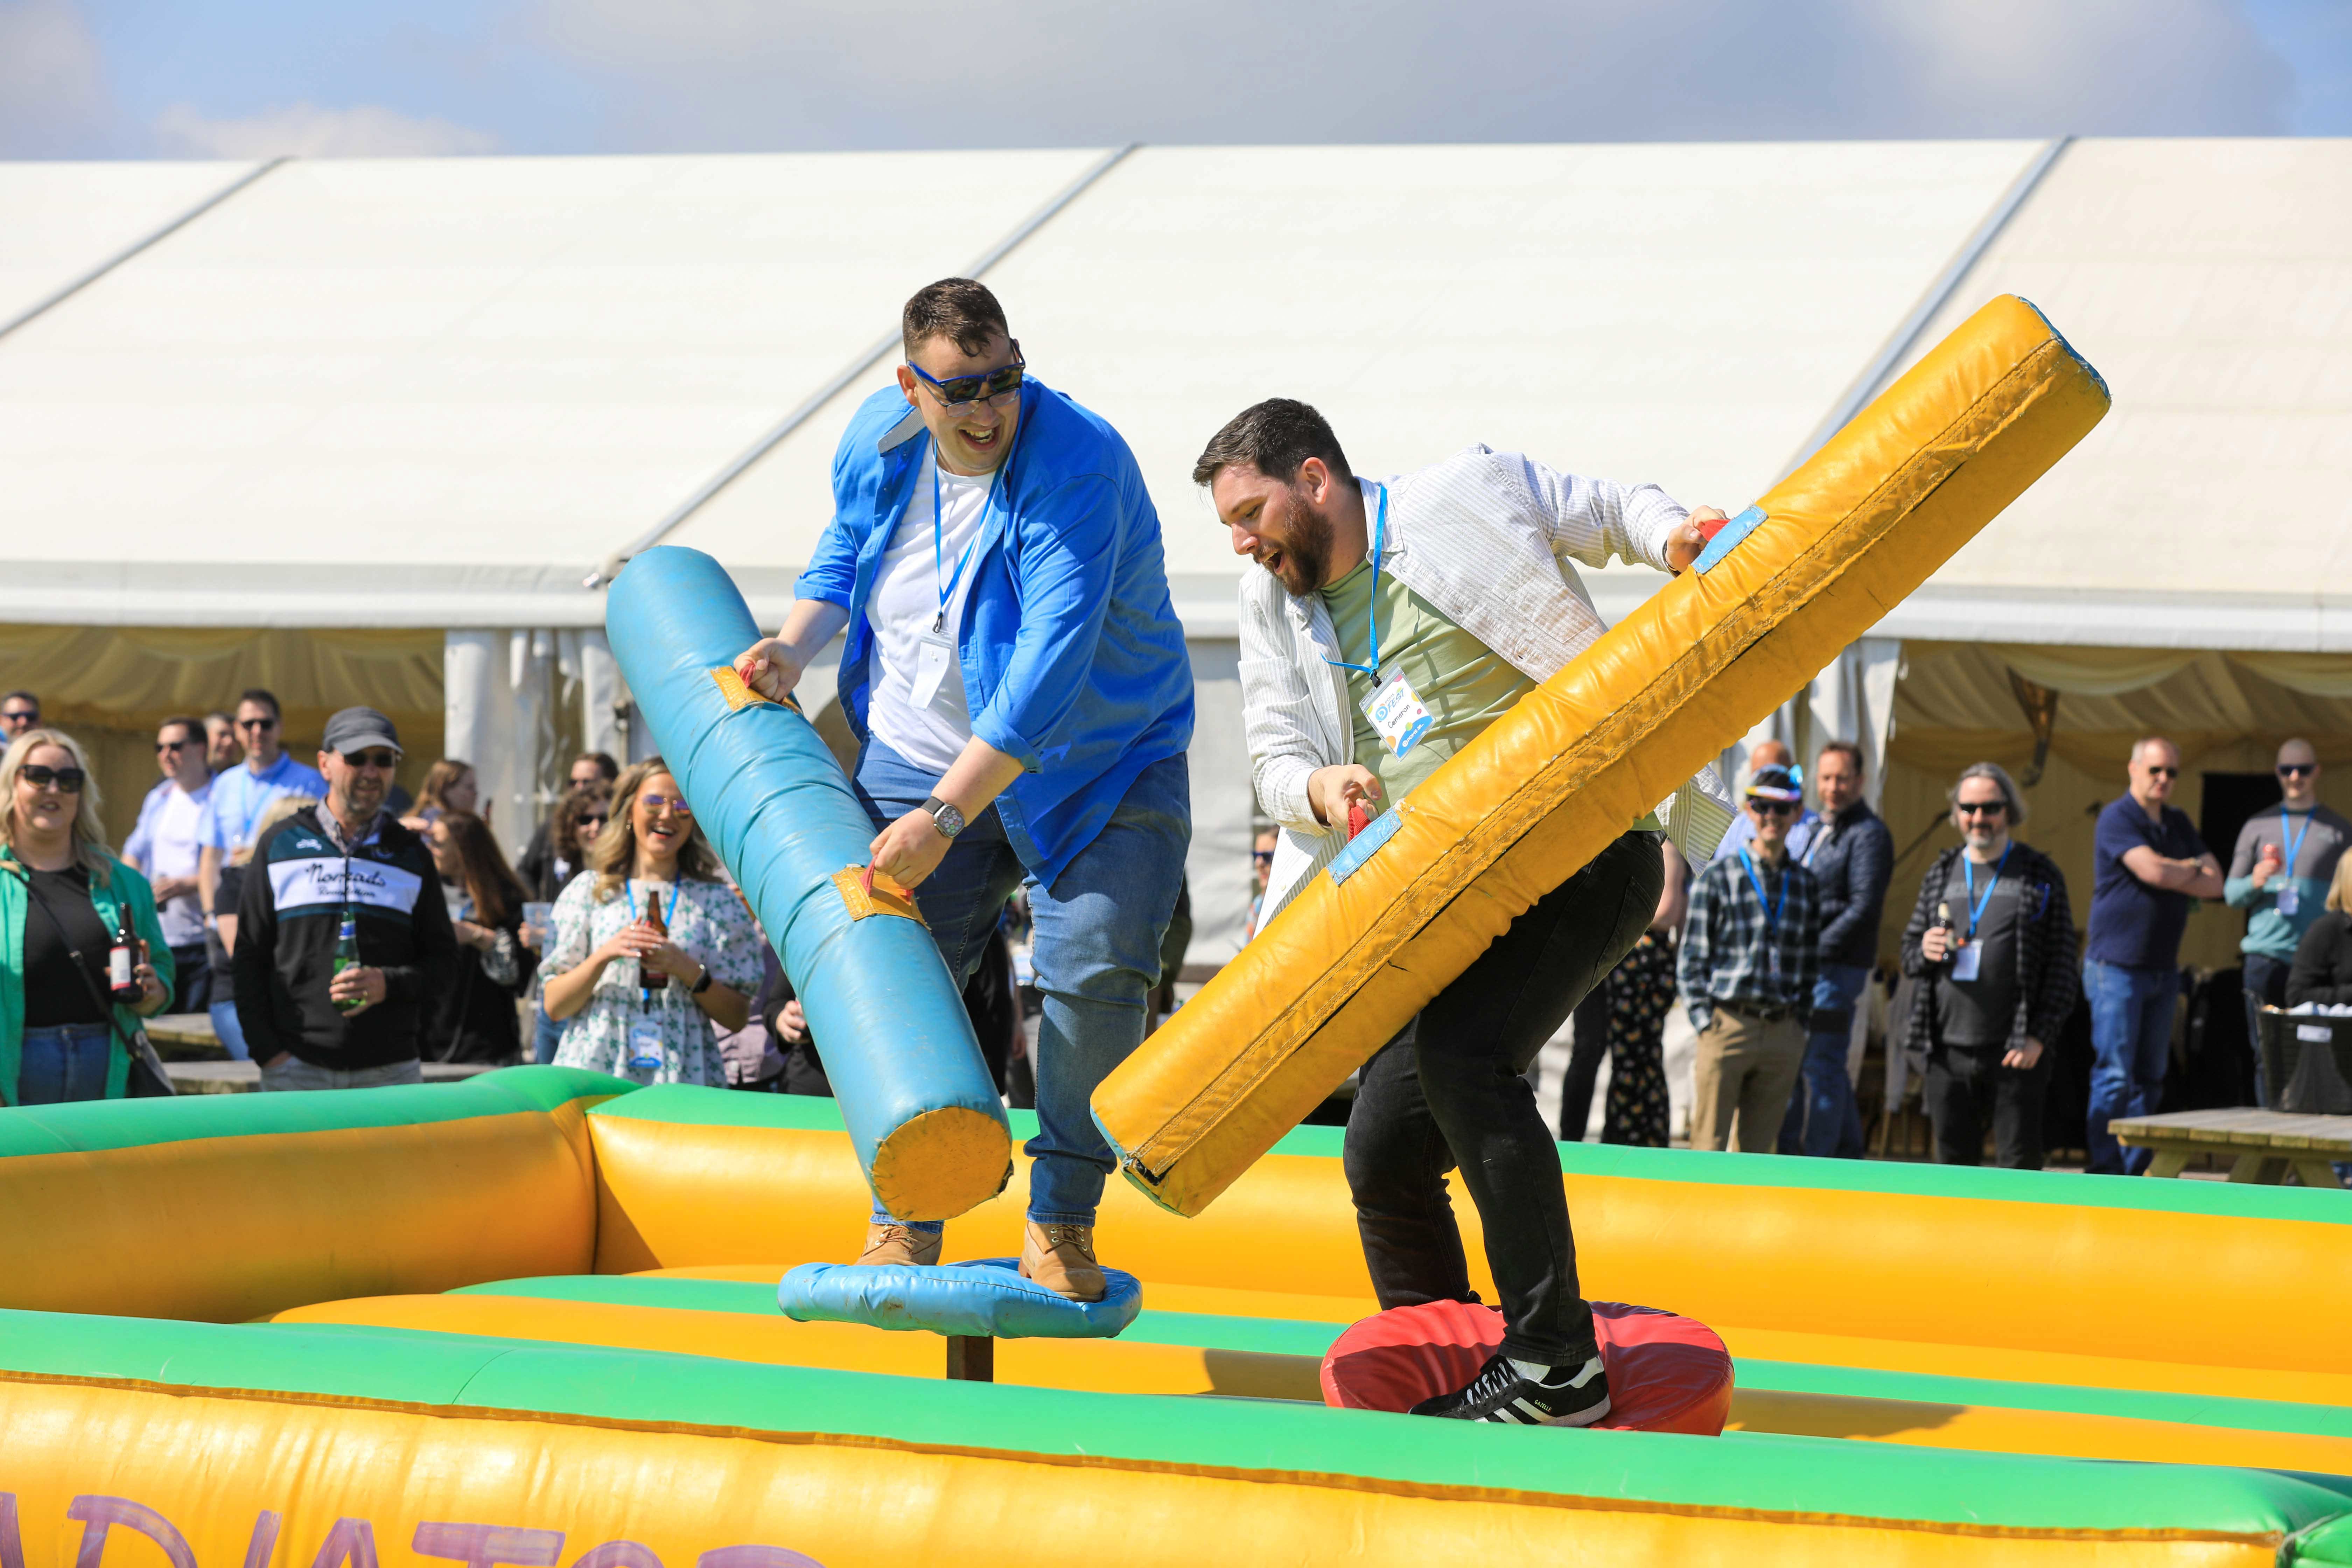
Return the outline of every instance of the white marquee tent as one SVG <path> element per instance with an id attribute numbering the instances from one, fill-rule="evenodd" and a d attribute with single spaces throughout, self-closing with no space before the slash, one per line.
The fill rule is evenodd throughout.
<path id="1" fill-rule="evenodd" d="M 1241 932 L 1251 806 L 1234 676 L 1234 558 L 1188 475 L 1200 444 L 1234 411 L 1276 392 L 1317 402 L 1366 472 L 1396 471 L 1478 440 L 1737 510 L 1964 311 L 2000 289 L 2034 298 L 2110 377 L 2117 410 L 2081 450 L 1772 722 L 1801 742 L 1855 732 L 1880 756 L 1899 839 L 1927 826 L 1953 758 L 2031 762 L 2037 740 L 2011 676 L 2056 694 L 2035 832 L 2087 878 L 2079 807 L 2121 782 L 2114 739 L 2144 726 L 2179 728 L 2198 766 L 2241 770 L 2288 729 L 2317 730 L 2329 760 L 2352 761 L 2352 630 L 2329 574 L 2352 540 L 2352 142 L 2274 141 L 1083 150 L 1026 153 L 0 166 L 0 685 L 41 690 L 53 716 L 98 738 L 118 801 L 143 783 L 145 725 L 257 683 L 279 688 L 298 736 L 346 700 L 375 700 L 432 749 L 474 760 L 513 834 L 563 748 L 622 744 L 627 703 L 601 640 L 602 580 L 651 537 L 711 551 L 772 622 L 829 512 L 825 466 L 852 401 L 886 381 L 898 303 L 929 278 L 985 267 L 1038 374 L 1109 416 L 1134 444 L 1160 509 L 1202 695 L 1194 763 L 1196 960 L 1229 956 Z M 1623 613 L 1658 580 L 1624 567 L 1594 577 L 1603 613 Z"/>

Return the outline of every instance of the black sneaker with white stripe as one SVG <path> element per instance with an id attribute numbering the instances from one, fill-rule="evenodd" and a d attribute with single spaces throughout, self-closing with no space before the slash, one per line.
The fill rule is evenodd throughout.
<path id="1" fill-rule="evenodd" d="M 1458 1393 L 1433 1397 L 1413 1406 L 1411 1414 L 1492 1423 L 1585 1426 L 1605 1418 L 1612 1408 L 1604 1364 L 1597 1352 L 1580 1365 L 1554 1367 L 1540 1380 L 1528 1377 L 1510 1360 L 1498 1353 L 1491 1357 L 1470 1385 Z"/>

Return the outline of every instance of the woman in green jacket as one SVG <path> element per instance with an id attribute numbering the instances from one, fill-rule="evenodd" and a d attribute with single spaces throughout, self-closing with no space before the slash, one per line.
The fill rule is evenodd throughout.
<path id="1" fill-rule="evenodd" d="M 172 996 L 173 962 L 147 879 L 108 852 L 99 815 L 99 795 L 79 744 L 61 731 L 37 728 L 15 738 L 0 759 L 0 1098 L 16 1106 L 124 1096 L 131 1070 L 127 1042 L 142 1018 L 159 1012 Z M 134 941 L 129 980 L 137 996 L 127 1003 L 112 1000 L 109 957 L 126 930 Z"/>

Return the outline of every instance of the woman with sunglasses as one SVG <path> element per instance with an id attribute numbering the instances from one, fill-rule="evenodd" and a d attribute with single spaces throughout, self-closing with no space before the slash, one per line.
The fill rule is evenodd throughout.
<path id="1" fill-rule="evenodd" d="M 744 904 L 720 878 L 718 861 L 661 758 L 653 758 L 626 769 L 615 784 L 611 818 L 587 855 L 590 875 L 575 878 L 557 900 L 542 998 L 547 1016 L 565 1025 L 555 1061 L 647 1083 L 677 1082 L 725 1088 L 728 1069 L 712 1028 L 743 1029 L 762 976 L 760 933 Z M 663 977 L 658 989 L 644 984 L 652 973 Z M 664 931 L 650 920 L 657 901 Z"/>
<path id="2" fill-rule="evenodd" d="M 535 858 L 527 852 L 521 869 L 530 900 L 551 906 L 587 864 L 588 855 L 611 816 L 611 785 L 600 782 L 575 789 L 562 799 L 546 828 L 544 852 Z M 533 981 L 532 1009 L 534 1023 L 531 1059 L 541 1066 L 553 1062 L 564 1026 L 547 1014 L 540 989 L 545 978 L 542 972 Z M 525 926 L 522 939 L 536 951 L 546 944 L 550 931 Z"/>
<path id="3" fill-rule="evenodd" d="M 124 1097 L 130 1081 L 130 1044 L 141 1019 L 161 1011 L 170 1001 L 173 966 L 147 879 L 107 851 L 98 792 L 79 743 L 58 731 L 36 728 L 16 737 L 0 758 L 0 1095 L 11 1106 Z M 134 942 L 129 978 L 137 994 L 126 1005 L 112 988 L 110 958 L 126 928 Z"/>

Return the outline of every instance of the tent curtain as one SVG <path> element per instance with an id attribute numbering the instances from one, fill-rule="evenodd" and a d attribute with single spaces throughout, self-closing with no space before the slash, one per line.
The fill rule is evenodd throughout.
<path id="1" fill-rule="evenodd" d="M 2181 650 L 2087 647 L 1992 645 L 1989 651 L 2016 672 L 2038 686 L 2077 696 L 2114 696 L 2156 684 L 2183 670 L 2200 657 L 2200 650 Z"/>

